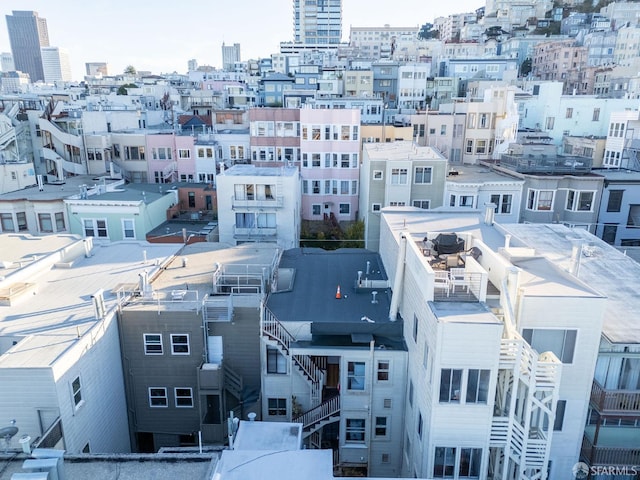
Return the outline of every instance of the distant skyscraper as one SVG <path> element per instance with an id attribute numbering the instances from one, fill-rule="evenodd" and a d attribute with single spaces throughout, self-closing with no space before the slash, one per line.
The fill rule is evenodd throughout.
<path id="1" fill-rule="evenodd" d="M 94 76 L 101 73 L 104 77 L 108 75 L 108 66 L 106 62 L 88 62 L 84 64 L 86 69 L 86 74 L 90 76 Z"/>
<path id="2" fill-rule="evenodd" d="M 196 59 L 190 59 L 188 62 L 188 72 L 195 71 L 198 69 L 198 63 Z"/>
<path id="3" fill-rule="evenodd" d="M 44 75 L 41 52 L 41 47 L 49 47 L 49 40 L 46 19 L 39 17 L 37 12 L 31 11 L 12 11 L 13 15 L 6 15 L 7 26 L 12 53 L 16 70 L 29 74 L 32 82 L 44 80 Z"/>
<path id="4" fill-rule="evenodd" d="M 223 41 L 222 48 L 223 70 L 228 71 L 234 71 L 234 63 L 241 61 L 240 52 L 240 43 L 235 43 L 231 46 L 226 46 Z"/>
<path id="5" fill-rule="evenodd" d="M 337 44 L 341 42 L 342 14 L 342 0 L 293 0 L 294 8 L 294 43 L 320 44 Z"/>
<path id="6" fill-rule="evenodd" d="M 15 67 L 12 54 L 9 52 L 2 52 L 0 55 L 0 70 L 3 72 L 16 71 Z"/>
<path id="7" fill-rule="evenodd" d="M 67 50 L 59 47 L 43 47 L 41 50 L 44 79 L 45 83 L 66 82 L 70 82 L 72 79 L 71 67 Z"/>

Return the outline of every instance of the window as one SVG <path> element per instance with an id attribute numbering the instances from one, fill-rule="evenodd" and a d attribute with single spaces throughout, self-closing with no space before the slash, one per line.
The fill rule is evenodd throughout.
<path id="1" fill-rule="evenodd" d="M 416 314 L 414 314 L 413 321 L 413 329 L 412 334 L 413 332 L 413 338 L 414 342 L 417 342 L 418 330 L 418 318 Z"/>
<path id="2" fill-rule="evenodd" d="M 149 395 L 149 404 L 151 408 L 157 408 L 168 407 L 168 403 L 167 390 L 165 387 L 149 387 L 148 391 Z"/>
<path id="3" fill-rule="evenodd" d="M 545 129 L 548 130 L 552 130 L 554 127 L 555 118 L 553 117 L 546 117 L 545 124 Z"/>
<path id="4" fill-rule="evenodd" d="M 179 149 L 178 152 L 178 158 L 181 159 L 189 159 L 190 157 L 190 150 L 186 149 Z"/>
<path id="5" fill-rule="evenodd" d="M 389 379 L 390 363 L 389 361 L 378 361 L 377 364 L 377 380 L 380 381 L 388 381 Z"/>
<path id="6" fill-rule="evenodd" d="M 387 436 L 388 428 L 388 417 L 376 417 L 375 420 L 375 436 L 378 437 L 385 437 Z"/>
<path id="7" fill-rule="evenodd" d="M 420 412 L 418 413 L 417 430 L 418 437 L 422 440 L 423 424 L 423 418 Z"/>
<path id="8" fill-rule="evenodd" d="M 346 423 L 345 436 L 346 442 L 351 443 L 364 443 L 365 439 L 365 419 L 346 419 Z"/>
<path id="9" fill-rule="evenodd" d="M 487 152 L 487 141 L 482 139 L 477 139 L 476 142 L 476 149 L 475 153 L 478 154 L 486 154 Z"/>
<path id="10" fill-rule="evenodd" d="M 407 185 L 407 168 L 393 168 L 391 171 L 391 185 Z"/>
<path id="11" fill-rule="evenodd" d="M 373 173 L 373 179 L 376 180 L 383 180 L 383 171 L 379 170 L 374 170 Z"/>
<path id="12" fill-rule="evenodd" d="M 195 208 L 196 204 L 195 196 L 195 192 L 188 192 L 188 207 L 191 208 Z M 253 196 L 249 199 L 253 200 Z"/>
<path id="13" fill-rule="evenodd" d="M 162 335 L 158 333 L 152 334 L 143 334 L 145 355 L 163 355 L 163 350 Z"/>
<path id="14" fill-rule="evenodd" d="M 593 203 L 594 192 L 590 191 L 584 191 L 568 190 L 567 197 L 566 210 L 573 211 L 590 211 Z"/>
<path id="15" fill-rule="evenodd" d="M 321 205 L 319 204 L 313 204 L 312 207 L 312 215 L 316 216 L 321 215 Z"/>
<path id="16" fill-rule="evenodd" d="M 467 386 L 466 399 L 466 403 L 487 403 L 487 397 L 489 385 L 490 374 L 490 370 L 486 370 L 470 369 L 468 372 Z"/>
<path id="17" fill-rule="evenodd" d="M 26 217 L 26 213 L 24 212 L 17 212 L 16 214 L 16 218 L 18 227 L 18 231 L 24 231 L 28 230 L 28 227 Z"/>
<path id="18" fill-rule="evenodd" d="M 551 351 L 564 363 L 572 363 L 574 354 L 577 330 L 534 329 L 523 329 L 522 337 L 539 353 Z"/>
<path id="19" fill-rule="evenodd" d="M 460 403 L 460 394 L 462 370 L 458 369 L 441 369 L 441 378 L 439 400 L 442 403 Z"/>
<path id="20" fill-rule="evenodd" d="M 373 203 L 372 206 L 372 212 L 380 212 L 381 208 L 381 204 L 379 203 Z"/>
<path id="21" fill-rule="evenodd" d="M 53 227 L 51 218 L 51 214 L 47 213 L 39 213 L 38 216 L 39 231 L 43 233 L 49 233 L 53 232 Z"/>
<path id="22" fill-rule="evenodd" d="M 339 206 L 339 213 L 342 214 L 350 214 L 350 204 L 346 203 L 340 203 Z"/>
<path id="23" fill-rule="evenodd" d="M 415 167 L 414 184 L 430 184 L 432 180 L 432 167 Z"/>
<path id="24" fill-rule="evenodd" d="M 175 404 L 176 408 L 193 408 L 193 399 L 192 388 L 188 387 L 175 387 L 174 390 Z"/>
<path id="25" fill-rule="evenodd" d="M 141 146 L 124 146 L 125 156 L 125 160 L 145 160 L 145 148 Z"/>
<path id="26" fill-rule="evenodd" d="M 463 195 L 459 197 L 459 205 L 460 207 L 464 207 L 473 208 L 474 204 L 474 198 L 476 197 L 469 195 Z"/>
<path id="27" fill-rule="evenodd" d="M 412 205 L 415 207 L 425 209 L 429 209 L 430 207 L 430 200 L 413 200 Z"/>
<path id="28" fill-rule="evenodd" d="M 596 122 L 599 121 L 600 113 L 600 108 L 594 108 L 592 116 L 592 121 Z"/>
<path id="29" fill-rule="evenodd" d="M 455 473 L 456 447 L 435 447 L 434 470 L 433 474 L 434 478 L 453 478 Z"/>
<path id="30" fill-rule="evenodd" d="M 573 108 L 566 108 L 566 111 L 565 118 L 569 119 L 572 118 L 573 114 Z"/>
<path id="31" fill-rule="evenodd" d="M 268 415 L 273 416 L 286 416 L 287 412 L 286 399 L 284 398 L 268 398 Z"/>
<path id="32" fill-rule="evenodd" d="M 381 463 L 389 463 L 390 461 L 390 455 L 387 453 L 382 453 L 381 456 Z"/>
<path id="33" fill-rule="evenodd" d="M 108 238 L 107 229 L 107 225 L 106 220 L 84 219 L 83 221 L 85 236 L 89 237 Z"/>
<path id="34" fill-rule="evenodd" d="M 627 222 L 627 227 L 631 228 L 635 228 L 640 227 L 640 204 L 629 204 L 629 212 Z"/>
<path id="35" fill-rule="evenodd" d="M 480 469 L 482 457 L 482 448 L 460 448 L 460 458 L 458 472 L 458 478 L 480 478 Z"/>
<path id="36" fill-rule="evenodd" d="M 558 400 L 556 406 L 555 418 L 554 422 L 553 431 L 562 431 L 565 412 L 566 406 L 566 400 Z"/>
<path id="37" fill-rule="evenodd" d="M 189 334 L 171 334 L 171 339 L 172 355 L 189 355 L 190 351 L 189 340 Z"/>
<path id="38" fill-rule="evenodd" d="M 548 190 L 540 190 L 528 189 L 527 210 L 548 211 L 552 210 L 554 195 L 554 191 Z"/>
<path id="39" fill-rule="evenodd" d="M 66 229 L 64 214 L 61 212 L 57 212 L 59 213 L 55 213 L 56 231 L 65 231 Z"/>
<path id="40" fill-rule="evenodd" d="M 122 219 L 123 237 L 123 238 L 128 239 L 134 239 L 135 237 L 135 232 L 134 221 L 131 219 Z"/>
<path id="41" fill-rule="evenodd" d="M 473 143 L 474 143 L 472 139 L 467 139 L 466 142 L 465 153 L 470 154 L 474 153 L 473 152 Z"/>
<path id="42" fill-rule="evenodd" d="M 495 194 L 490 196 L 490 201 L 496 205 L 495 210 L 495 214 L 510 214 L 512 205 L 512 194 Z"/>
<path id="43" fill-rule="evenodd" d="M 609 195 L 607 207 L 607 212 L 620 212 L 621 210 L 622 199 L 624 190 L 610 190 Z"/>
<path id="44" fill-rule="evenodd" d="M 74 405 L 77 409 L 81 405 L 82 401 L 82 389 L 80 377 L 78 376 L 73 380 L 71 384 L 73 400 L 74 401 Z"/>
<path id="45" fill-rule="evenodd" d="M 425 342 L 424 346 L 423 355 L 423 366 L 425 370 L 428 368 L 429 350 L 428 344 Z"/>
<path id="46" fill-rule="evenodd" d="M 612 245 L 615 243 L 617 232 L 618 224 L 606 224 L 603 226 L 603 230 L 602 237 L 603 241 Z"/>
<path id="47" fill-rule="evenodd" d="M 278 349 L 271 347 L 267 347 L 267 374 L 287 374 L 287 362 L 286 357 L 281 354 Z"/>
<path id="48" fill-rule="evenodd" d="M 11 213 L 4 213 L 0 214 L 0 224 L 3 232 L 15 232 L 14 226 L 13 217 Z"/>
<path id="49" fill-rule="evenodd" d="M 347 386 L 348 390 L 365 391 L 365 362 L 348 362 L 348 384 Z"/>

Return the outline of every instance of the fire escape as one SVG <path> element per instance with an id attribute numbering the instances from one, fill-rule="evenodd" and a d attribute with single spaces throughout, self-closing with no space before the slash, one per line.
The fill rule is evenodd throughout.
<path id="1" fill-rule="evenodd" d="M 303 423 L 303 438 L 309 438 L 310 444 L 313 448 L 320 448 L 320 442 L 321 438 L 320 431 L 325 425 L 337 421 L 340 415 L 340 396 L 337 395 L 323 401 L 322 396 L 322 390 L 324 382 L 324 371 L 310 355 L 292 354 L 292 345 L 296 340 L 268 308 L 262 307 L 261 334 L 267 344 L 278 349 L 281 354 L 287 358 L 295 371 L 304 378 L 310 389 L 311 408 L 292 418 L 292 422 Z"/>

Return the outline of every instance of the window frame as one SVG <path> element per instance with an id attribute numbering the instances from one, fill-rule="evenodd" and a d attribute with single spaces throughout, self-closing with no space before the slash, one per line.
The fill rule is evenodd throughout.
<path id="1" fill-rule="evenodd" d="M 164 353 L 163 341 L 163 337 L 161 333 L 143 333 L 143 344 L 145 356 L 154 356 L 163 355 Z M 153 352 L 149 350 L 149 347 L 155 346 L 159 345 L 160 349 L 159 352 Z M 149 341 L 148 337 L 152 337 L 153 336 L 157 336 L 159 340 L 157 343 Z"/>
<path id="2" fill-rule="evenodd" d="M 168 408 L 168 397 L 167 388 L 165 387 L 150 386 L 148 388 L 148 392 L 149 408 Z M 165 393 L 162 395 L 152 395 L 152 390 L 162 391 Z M 154 404 L 154 400 L 158 400 L 164 399 L 164 404 Z"/>
<path id="3" fill-rule="evenodd" d="M 573 364 L 576 356 L 578 341 L 578 329 L 567 329 L 545 328 L 523 328 L 522 332 L 522 336 L 533 349 L 541 353 L 534 345 L 536 343 L 535 336 L 535 331 L 556 332 L 563 332 L 562 351 L 559 355 L 554 352 L 554 353 L 562 363 L 568 365 Z M 570 350 L 566 351 L 568 346 L 567 341 L 567 335 L 570 331 L 569 337 L 574 336 Z M 570 361 L 565 361 L 565 357 L 569 355 L 570 351 Z"/>
<path id="4" fill-rule="evenodd" d="M 284 375 L 288 373 L 287 363 L 287 359 L 277 348 L 273 347 L 267 346 L 266 355 L 266 370 L 267 374 Z"/>
<path id="5" fill-rule="evenodd" d="M 390 381 L 390 368 L 391 364 L 390 360 L 376 360 L 376 381 L 379 382 L 385 382 L 385 383 Z"/>
<path id="6" fill-rule="evenodd" d="M 489 388 L 491 380 L 491 371 L 488 369 L 467 369 L 467 381 L 465 399 L 465 404 L 482 404 L 486 405 L 489 397 Z M 472 372 L 478 372 L 474 382 L 472 382 Z M 483 379 L 485 380 L 484 384 L 486 388 L 483 390 L 482 386 L 483 384 Z"/>
<path id="7" fill-rule="evenodd" d="M 193 389 L 190 387 L 174 387 L 174 403 L 176 408 L 193 408 L 194 406 Z M 178 393 L 179 390 L 188 391 L 189 395 L 188 396 L 182 395 L 179 396 Z M 185 400 L 183 399 L 189 399 L 189 404 L 182 405 L 179 403 Z"/>
<path id="8" fill-rule="evenodd" d="M 177 333 L 175 334 L 170 334 L 171 350 L 171 355 L 182 356 L 186 356 L 190 355 L 190 333 Z M 180 343 L 173 341 L 177 337 L 186 337 L 186 343 Z M 176 351 L 176 347 L 184 347 L 186 344 L 186 352 Z"/>
<path id="9" fill-rule="evenodd" d="M 267 414 L 270 416 L 276 416 L 281 417 L 287 415 L 287 399 L 278 397 L 271 397 L 267 399 Z M 273 406 L 271 405 L 273 400 Z"/>
<path id="10" fill-rule="evenodd" d="M 538 189 L 528 188 L 527 195 L 526 210 L 530 211 L 543 212 L 552 212 L 554 208 L 555 199 L 556 195 L 555 196 L 556 190 Z M 551 193 L 551 197 L 549 205 L 549 208 L 540 208 L 541 202 L 547 203 L 550 200 L 541 200 L 539 196 L 543 193 Z"/>
<path id="11" fill-rule="evenodd" d="M 441 368 L 440 376 L 439 395 L 439 404 L 461 404 L 462 386 L 462 378 L 464 371 L 463 369 L 445 368 Z M 445 372 L 450 372 L 448 375 L 448 387 L 445 392 L 443 386 L 443 382 L 445 379 Z M 446 398 L 443 397 L 443 392 L 446 393 Z M 457 390 L 457 399 L 455 393 Z"/>
<path id="12" fill-rule="evenodd" d="M 415 166 L 414 169 L 414 179 L 413 183 L 420 185 L 429 185 L 433 183 L 433 167 L 427 166 Z M 428 171 L 429 180 L 427 181 L 424 180 L 425 174 Z M 421 170 L 420 175 L 417 171 Z"/>
<path id="13" fill-rule="evenodd" d="M 366 391 L 366 362 L 362 361 L 347 361 L 347 390 L 351 392 L 359 392 Z M 356 373 L 356 366 L 362 366 L 362 373 Z M 354 384 L 355 382 L 358 386 L 361 382 L 361 388 L 354 388 Z"/>
<path id="14" fill-rule="evenodd" d="M 366 418 L 345 418 L 345 443 L 354 444 L 364 444 L 366 440 Z M 357 438 L 350 438 L 351 435 Z"/>
<path id="15" fill-rule="evenodd" d="M 391 168 L 391 174 L 390 185 L 408 185 L 408 168 L 403 168 L 397 167 L 399 168 Z"/>
<path id="16" fill-rule="evenodd" d="M 131 218 L 123 218 L 121 219 L 122 231 L 123 239 L 136 239 L 135 224 L 135 220 Z M 127 228 L 126 223 L 128 222 L 132 223 L 131 224 L 131 228 Z M 130 236 L 128 236 L 127 233 L 129 231 L 133 234 Z"/>
<path id="17" fill-rule="evenodd" d="M 80 375 L 77 375 L 70 383 L 71 392 L 71 396 L 73 403 L 74 411 L 79 409 L 85 402 L 82 393 L 82 383 Z"/>

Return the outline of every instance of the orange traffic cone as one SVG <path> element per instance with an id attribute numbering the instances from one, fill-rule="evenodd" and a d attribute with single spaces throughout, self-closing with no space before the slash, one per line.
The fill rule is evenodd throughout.
<path id="1" fill-rule="evenodd" d="M 335 297 L 336 299 L 340 299 L 342 298 L 339 284 L 337 287 L 336 295 Z"/>

